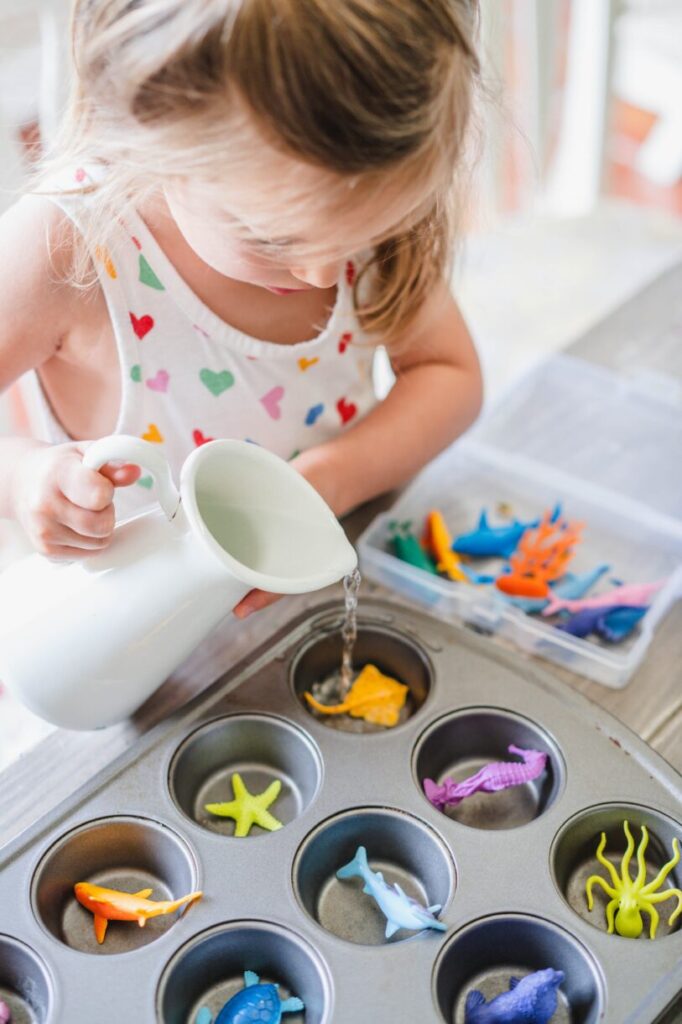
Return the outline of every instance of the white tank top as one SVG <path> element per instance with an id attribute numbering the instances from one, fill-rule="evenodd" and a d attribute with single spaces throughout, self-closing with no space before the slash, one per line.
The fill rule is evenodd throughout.
<path id="1" fill-rule="evenodd" d="M 374 351 L 360 327 L 353 307 L 351 286 L 357 269 L 351 260 L 338 284 L 336 303 L 324 330 L 312 339 L 291 345 L 268 342 L 244 334 L 214 314 L 186 284 L 137 214 L 120 222 L 106 249 L 98 249 L 94 260 L 107 304 L 117 346 L 121 387 L 121 404 L 114 432 L 139 436 L 158 446 L 169 461 L 176 484 L 184 461 L 193 448 L 215 438 L 238 438 L 262 445 L 285 459 L 333 437 L 357 423 L 376 403 L 372 374 Z M 56 444 L 71 440 L 56 419 L 34 370 L 30 375 L 41 440 Z M 116 490 L 115 504 L 118 520 L 129 517 L 154 501 L 154 481 L 144 472 L 137 484 Z M 51 197 L 78 227 L 82 224 L 88 196 L 58 195 Z M 282 316 L 286 316 L 286 299 L 282 299 Z M 77 171 L 77 180 L 82 182 L 85 172 Z"/>

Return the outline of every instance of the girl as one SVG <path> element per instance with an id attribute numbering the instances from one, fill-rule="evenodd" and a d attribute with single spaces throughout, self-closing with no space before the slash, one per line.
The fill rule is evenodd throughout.
<path id="1" fill-rule="evenodd" d="M 481 408 L 481 379 L 473 344 L 446 283 L 453 242 L 455 181 L 463 165 L 478 65 L 473 43 L 474 0 L 78 0 L 72 13 L 76 87 L 61 139 L 40 187 L 13 207 L 0 222 L 0 245 L 5 269 L 0 281 L 0 391 L 28 370 L 43 421 L 42 438 L 0 441 L 0 514 L 18 519 L 36 549 L 54 558 L 85 557 L 109 545 L 115 520 L 153 501 L 153 481 L 134 466 L 107 465 L 99 474 L 82 466 L 86 441 L 115 432 L 137 434 L 162 447 L 176 478 L 188 451 L 214 437 L 246 438 L 290 459 L 339 515 L 405 480 L 467 428 Z M 386 345 L 397 380 L 387 397 L 378 403 L 372 388 L 372 356 L 378 344 Z M 253 592 L 237 609 L 242 616 L 268 602 L 268 596 Z"/>

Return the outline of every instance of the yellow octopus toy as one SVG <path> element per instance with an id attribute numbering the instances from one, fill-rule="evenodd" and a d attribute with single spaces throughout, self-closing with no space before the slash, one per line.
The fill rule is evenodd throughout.
<path id="1" fill-rule="evenodd" d="M 646 826 L 641 826 L 642 838 L 637 850 L 638 873 L 634 881 L 630 878 L 629 867 L 635 844 L 627 821 L 623 821 L 623 826 L 627 841 L 627 847 L 622 857 L 620 878 L 615 867 L 603 854 L 606 844 L 606 834 L 602 832 L 596 856 L 599 861 L 609 872 L 613 885 L 609 886 L 603 876 L 593 875 L 586 880 L 586 891 L 588 910 L 593 910 L 592 886 L 597 882 L 611 899 L 606 908 L 606 915 L 609 935 L 614 933 L 614 926 L 619 935 L 637 939 L 643 931 L 642 910 L 650 917 L 650 938 L 654 940 L 659 921 L 659 916 L 653 904 L 661 902 L 671 897 L 677 897 L 678 903 L 668 922 L 671 926 L 682 911 L 682 889 L 672 888 L 657 892 L 671 871 L 680 860 L 680 850 L 677 838 L 672 839 L 673 857 L 663 865 L 657 876 L 646 884 L 647 867 L 644 857 L 649 838 Z"/>

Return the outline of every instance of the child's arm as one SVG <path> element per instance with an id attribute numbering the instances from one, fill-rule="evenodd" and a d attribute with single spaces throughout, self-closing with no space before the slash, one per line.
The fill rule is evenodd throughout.
<path id="1" fill-rule="evenodd" d="M 425 305 L 398 355 L 391 359 L 397 380 L 389 395 L 354 427 L 333 440 L 305 451 L 292 463 L 317 489 L 337 515 L 341 516 L 362 503 L 407 481 L 433 457 L 467 429 L 478 415 L 482 401 L 482 381 L 479 363 L 468 329 L 447 287 L 443 285 Z M 234 610 L 241 617 L 272 602 L 276 597 L 254 590 Z"/>
<path id="2" fill-rule="evenodd" d="M 50 200 L 31 197 L 22 200 L 0 217 L 0 254 L 4 268 L 0 280 L 0 394 L 23 373 L 53 359 L 77 319 L 79 303 L 86 300 L 80 291 L 62 283 L 70 256 L 67 233 L 63 231 L 63 215 Z M 82 557 L 108 545 L 114 525 L 113 493 L 114 483 L 126 482 L 136 472 L 128 468 L 123 476 L 110 472 L 113 481 L 82 466 L 82 451 L 77 444 L 48 445 L 30 438 L 0 438 L 0 516 L 18 519 L 36 549 L 52 557 Z"/>
<path id="3" fill-rule="evenodd" d="M 406 482 L 432 458 L 466 430 L 478 416 L 482 401 L 482 381 L 479 362 L 469 332 L 458 308 L 444 283 L 425 305 L 413 327 L 391 360 L 397 380 L 387 397 L 354 427 L 333 440 L 302 453 L 293 464 L 320 491 L 337 515 L 341 516 L 366 501 Z"/>

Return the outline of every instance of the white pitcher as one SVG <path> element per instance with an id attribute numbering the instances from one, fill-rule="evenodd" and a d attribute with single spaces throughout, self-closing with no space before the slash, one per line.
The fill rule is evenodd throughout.
<path id="1" fill-rule="evenodd" d="M 85 451 L 84 464 L 96 470 L 112 459 L 138 464 L 154 476 L 159 506 L 117 526 L 108 549 L 80 561 L 58 562 L 33 553 L 0 573 L 0 680 L 35 714 L 61 727 L 88 730 L 117 722 L 134 712 L 252 587 L 283 594 L 313 591 L 337 581 L 356 567 L 356 555 L 334 515 L 313 487 L 283 460 L 255 444 L 230 440 L 214 440 L 194 450 L 182 466 L 179 494 L 173 483 L 167 462 L 153 443 L 120 434 L 98 440 Z"/>

